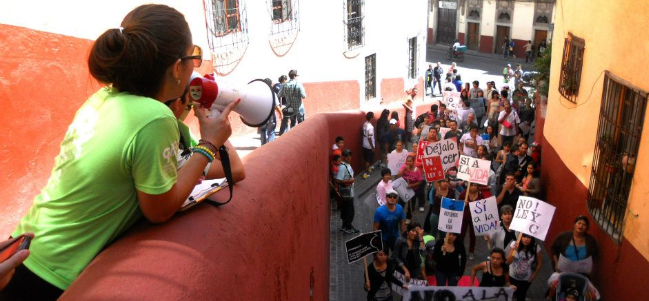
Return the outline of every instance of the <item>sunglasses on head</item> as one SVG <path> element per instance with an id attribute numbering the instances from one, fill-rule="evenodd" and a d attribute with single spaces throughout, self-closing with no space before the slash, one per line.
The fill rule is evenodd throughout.
<path id="1" fill-rule="evenodd" d="M 390 198 L 396 198 L 399 196 L 395 194 L 390 194 L 385 197 Z"/>

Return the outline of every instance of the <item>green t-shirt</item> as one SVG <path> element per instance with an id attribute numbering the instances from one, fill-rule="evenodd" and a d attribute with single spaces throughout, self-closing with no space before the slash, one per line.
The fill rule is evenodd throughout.
<path id="1" fill-rule="evenodd" d="M 176 183 L 179 136 L 176 119 L 170 109 L 161 102 L 150 98 L 135 96 L 108 88 L 102 88 L 88 99 L 77 112 L 64 137 L 50 177 L 46 186 L 34 200 L 26 215 L 22 218 L 12 236 L 27 232 L 36 233 L 30 247 L 31 255 L 24 263 L 32 272 L 64 291 L 103 248 L 142 216 L 138 203 L 137 190 L 155 195 L 167 192 Z"/>

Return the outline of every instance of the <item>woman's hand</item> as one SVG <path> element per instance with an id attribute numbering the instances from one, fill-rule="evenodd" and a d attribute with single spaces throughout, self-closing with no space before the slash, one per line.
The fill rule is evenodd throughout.
<path id="1" fill-rule="evenodd" d="M 410 274 L 408 269 L 404 267 L 404 275 L 406 279 L 407 282 L 409 282 L 411 278 Z"/>
<path id="2" fill-rule="evenodd" d="M 4 289 L 9 283 L 14 273 L 16 267 L 17 267 L 25 261 L 30 254 L 29 250 L 22 250 L 17 252 L 10 257 L 6 260 L 0 263 L 0 290 Z M 14 239 L 11 239 L 0 242 L 0 249 L 4 248 L 14 241 Z M 25 233 L 33 239 L 35 235 L 32 233 Z"/>
<path id="3" fill-rule="evenodd" d="M 201 139 L 208 141 L 218 147 L 224 144 L 226 140 L 230 137 L 232 130 L 229 118 L 229 115 L 234 108 L 240 103 L 241 99 L 240 98 L 233 101 L 224 108 L 222 112 L 218 113 L 213 113 L 213 115 L 207 118 L 207 110 L 199 106 L 194 106 L 194 112 L 199 122 Z"/>
<path id="4" fill-rule="evenodd" d="M 368 281 L 370 280 L 366 281 L 365 286 L 365 290 L 368 291 L 369 291 L 371 287 L 370 285 L 370 281 Z"/>

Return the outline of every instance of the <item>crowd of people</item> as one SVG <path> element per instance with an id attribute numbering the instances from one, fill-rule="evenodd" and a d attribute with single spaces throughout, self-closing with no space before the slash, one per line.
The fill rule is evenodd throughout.
<path id="1" fill-rule="evenodd" d="M 381 155 L 381 179 L 376 188 L 377 208 L 373 216 L 374 230 L 381 230 L 384 247 L 368 268 L 374 272 L 367 282 L 368 300 L 391 300 L 390 283 L 407 286 L 390 275 L 390 271 L 398 270 L 408 279 L 421 279 L 438 286 L 456 286 L 466 271 L 467 263 L 476 259 L 474 253 L 477 243 L 486 244 L 489 250 L 489 257 L 474 264 L 470 271 L 469 284 L 473 285 L 475 276 L 481 274 L 480 286 L 514 286 L 516 300 L 525 300 L 530 286 L 537 278 L 544 263 L 540 243 L 533 237 L 509 229 L 520 195 L 543 199 L 540 156 L 541 146 L 539 142 L 529 142 L 534 113 L 530 96 L 521 79 L 520 64 L 515 72 L 507 65 L 504 83 L 499 91 L 495 82 L 487 82 L 484 87 L 477 81 L 464 84 L 456 66 L 452 65 L 446 74 L 447 85 L 443 86 L 439 82 L 444 73 L 439 62 L 436 67 L 429 66 L 431 76 L 430 89 L 433 96 L 437 87 L 442 91 L 460 91 L 461 100 L 456 112 L 451 111 L 443 100 L 432 105 L 430 110 L 414 118 L 413 97 L 417 92 L 416 88 L 407 91 L 409 96 L 403 104 L 406 114 L 402 121 L 396 111 L 383 110 L 376 124 L 376 131 L 372 125 L 373 113 L 368 113 L 363 127 L 363 142 L 366 173 L 371 172 L 375 136 Z M 488 185 L 469 184 L 457 177 L 457 167 L 448 168 L 442 180 L 428 183 L 425 179 L 422 162 L 417 160 L 418 145 L 420 141 L 436 142 L 451 138 L 457 145 L 459 154 L 475 158 L 491 161 Z M 573 226 L 575 230 L 559 235 L 552 246 L 553 266 L 559 266 L 559 257 L 572 262 L 597 256 L 596 242 L 587 233 L 588 220 L 580 216 Z M 353 193 L 342 192 L 348 187 L 353 188 L 353 173 L 349 164 L 352 155 L 349 149 L 336 153 L 336 148 L 341 148 L 342 137 L 337 137 L 332 157 L 332 185 L 342 196 L 341 216 L 343 223 L 341 230 L 347 233 L 359 233 L 351 224 L 353 217 Z M 500 216 L 499 230 L 477 241 L 467 203 L 484 199 L 495 196 Z M 448 233 L 438 230 L 442 198 L 467 200 L 460 233 Z M 400 177 L 415 194 L 411 199 L 403 199 L 391 185 Z M 404 162 L 397 171 L 390 169 L 387 154 Z M 414 220 L 413 211 L 424 212 L 427 203 L 428 211 L 423 220 Z M 563 291 L 562 297 L 579 295 L 583 292 Z M 476 99 L 483 108 L 477 110 L 471 104 Z M 557 280 L 551 278 L 549 284 L 555 288 Z M 510 92 L 510 83 L 515 84 L 516 89 Z M 463 243 L 468 235 L 468 247 Z"/>

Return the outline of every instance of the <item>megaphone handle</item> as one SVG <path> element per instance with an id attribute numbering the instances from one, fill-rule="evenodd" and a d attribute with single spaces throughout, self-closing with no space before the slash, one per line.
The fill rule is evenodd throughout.
<path id="1" fill-rule="evenodd" d="M 233 196 L 233 185 L 235 184 L 233 180 L 230 162 L 228 150 L 224 144 L 218 150 L 221 162 L 225 175 L 229 190 L 230 195 L 227 201 L 223 202 L 218 202 L 207 198 L 208 203 L 218 207 L 226 204 L 230 202 Z"/>

